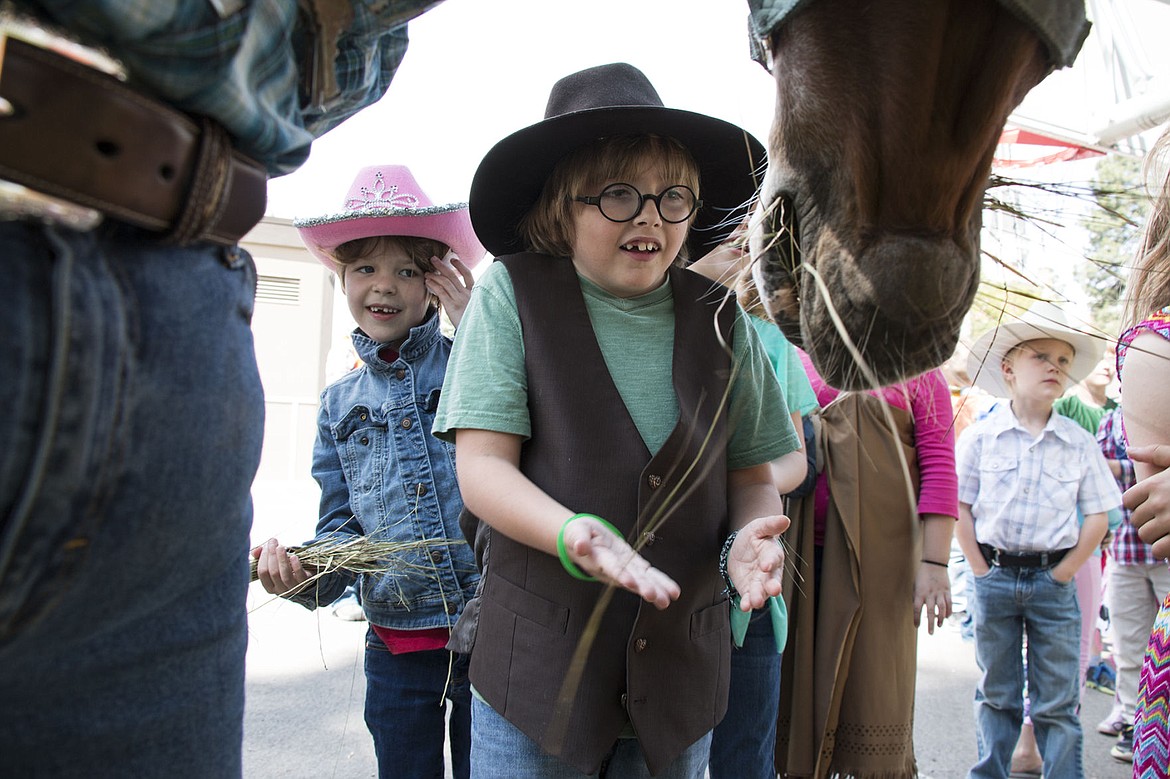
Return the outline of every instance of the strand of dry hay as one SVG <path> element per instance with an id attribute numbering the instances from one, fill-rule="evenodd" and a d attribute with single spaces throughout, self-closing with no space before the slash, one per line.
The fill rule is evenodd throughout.
<path id="1" fill-rule="evenodd" d="M 403 542 L 378 540 L 365 536 L 352 536 L 342 539 L 334 537 L 287 549 L 289 554 L 295 554 L 305 569 L 317 572 L 314 578 L 338 571 L 344 571 L 356 574 L 387 574 L 400 573 L 411 568 L 433 570 L 433 564 L 422 566 L 409 560 L 410 554 L 458 545 L 466 545 L 466 541 L 461 539 L 427 539 Z M 251 559 L 250 564 L 250 581 L 257 581 L 257 560 Z"/>

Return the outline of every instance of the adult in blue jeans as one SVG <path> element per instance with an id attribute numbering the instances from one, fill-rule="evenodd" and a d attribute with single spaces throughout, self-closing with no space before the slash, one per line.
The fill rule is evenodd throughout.
<path id="1" fill-rule="evenodd" d="M 775 775 L 775 747 L 781 677 L 781 655 L 777 653 L 770 608 L 753 610 L 742 645 L 732 650 L 728 708 L 725 717 L 712 732 L 709 766 L 710 779 L 773 779 Z M 804 480 L 798 484 L 774 470 L 777 488 L 788 498 L 798 498 L 811 493 L 817 478 L 813 423 L 808 417 L 817 407 L 817 400 L 797 352 L 773 323 L 766 318 L 750 275 L 750 267 L 744 241 L 748 225 L 746 219 L 727 241 L 692 264 L 690 268 L 734 290 L 740 303 L 752 315 L 749 320 L 756 331 L 783 390 L 794 427 L 802 431 L 807 467 Z"/>
<path id="2" fill-rule="evenodd" d="M 4 774 L 13 776 L 228 777 L 241 775 L 248 534 L 251 520 L 250 487 L 260 455 L 264 408 L 250 329 L 256 279 L 252 259 L 234 244 L 264 213 L 266 176 L 291 172 L 307 158 L 311 140 L 383 94 L 406 48 L 405 21 L 432 3 L 398 3 L 384 10 L 350 14 L 336 40 L 320 40 L 297 4 L 259 0 L 228 2 L 129 0 L 23 0 L 18 5 L 33 21 L 101 46 L 120 61 L 126 82 L 105 75 L 100 57 L 93 68 L 10 36 L 4 49 L 0 94 L 15 110 L 0 123 L 0 178 L 29 189 L 5 188 L 0 206 L 0 553 L 0 753 Z M 335 68 L 297 69 L 326 55 Z"/>

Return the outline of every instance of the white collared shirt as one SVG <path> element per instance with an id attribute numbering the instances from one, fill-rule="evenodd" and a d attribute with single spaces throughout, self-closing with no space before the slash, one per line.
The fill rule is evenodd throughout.
<path id="1" fill-rule="evenodd" d="M 958 442 L 956 455 L 960 501 L 971 506 L 977 541 L 1011 553 L 1054 551 L 1076 546 L 1080 529 L 1077 508 L 1085 515 L 1106 512 L 1121 505 L 1121 494 L 1095 439 L 1076 423 L 1054 411 L 1040 435 L 1035 437 L 1022 427 L 1006 401 L 1001 401 L 987 416 L 964 431 Z"/>

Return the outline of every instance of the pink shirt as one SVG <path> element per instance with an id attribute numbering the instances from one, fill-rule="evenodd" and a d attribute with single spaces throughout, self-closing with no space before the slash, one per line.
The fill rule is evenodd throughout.
<path id="1" fill-rule="evenodd" d="M 413 652 L 444 649 L 450 637 L 450 630 L 444 627 L 415 630 L 401 630 L 372 625 L 373 630 L 386 646 L 392 654 L 403 654 Z"/>
<path id="2" fill-rule="evenodd" d="M 955 462 L 955 443 L 950 393 L 942 373 L 936 369 L 900 384 L 868 393 L 882 398 L 892 406 L 910 411 L 914 421 L 914 434 L 920 477 L 918 504 L 919 515 L 938 514 L 958 518 L 958 481 Z M 797 350 L 821 407 L 826 406 L 840 394 L 839 390 L 828 385 L 819 375 L 805 352 Z M 827 481 L 822 473 L 818 478 L 815 493 L 816 542 L 821 545 L 829 498 Z"/>

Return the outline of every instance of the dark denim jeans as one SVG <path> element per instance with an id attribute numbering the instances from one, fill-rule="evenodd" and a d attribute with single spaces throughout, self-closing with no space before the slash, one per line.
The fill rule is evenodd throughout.
<path id="1" fill-rule="evenodd" d="M 259 461 L 264 409 L 250 326 L 256 274 L 250 256 L 238 249 L 165 247 L 142 233 L 110 225 L 84 235 L 15 222 L 0 222 L 0 729 L 0 772 L 10 776 L 231 777 L 241 773 L 248 540 L 251 517 L 250 486 Z"/>
<path id="2" fill-rule="evenodd" d="M 769 609 L 754 610 L 742 647 L 732 649 L 729 699 L 727 714 L 713 731 L 709 770 L 711 779 L 774 779 L 776 775 L 774 758 L 781 678 L 781 655 L 777 654 Z"/>
<path id="3" fill-rule="evenodd" d="M 380 778 L 444 779 L 444 735 L 449 729 L 453 776 L 457 779 L 468 779 L 470 772 L 471 720 L 471 696 L 468 675 L 469 657 L 440 649 L 393 655 L 371 629 L 367 631 L 365 660 L 366 686 L 365 721 L 373 737 Z M 448 720 L 444 694 L 450 703 L 450 715 Z"/>

